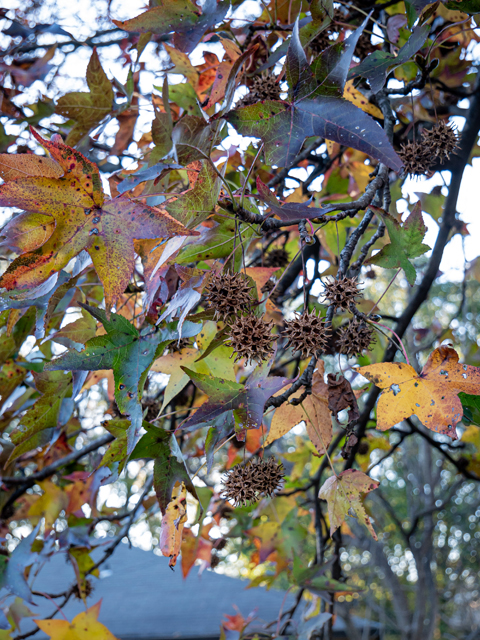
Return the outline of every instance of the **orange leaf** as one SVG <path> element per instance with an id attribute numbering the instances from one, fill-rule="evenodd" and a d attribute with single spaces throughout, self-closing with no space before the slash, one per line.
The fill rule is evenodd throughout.
<path id="1" fill-rule="evenodd" d="M 459 357 L 455 350 L 447 346 L 441 346 L 431 353 L 421 373 L 417 374 L 413 367 L 404 363 L 380 363 L 358 368 L 358 372 L 385 391 L 380 396 L 377 407 L 377 428 L 384 431 L 415 414 L 422 423 L 429 429 L 449 436 L 453 439 L 457 439 L 455 426 L 462 420 L 463 408 L 457 393 L 462 392 L 474 395 L 480 395 L 480 367 L 458 364 Z"/>

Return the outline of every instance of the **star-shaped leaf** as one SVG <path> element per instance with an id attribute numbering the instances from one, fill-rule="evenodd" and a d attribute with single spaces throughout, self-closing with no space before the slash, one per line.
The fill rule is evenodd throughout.
<path id="1" fill-rule="evenodd" d="M 243 135 L 261 138 L 264 144 L 266 163 L 289 167 L 299 152 L 306 137 L 319 136 L 363 152 L 382 162 L 395 171 L 399 171 L 403 165 L 401 160 L 392 147 L 383 129 L 367 114 L 342 97 L 347 73 L 353 53 L 352 45 L 341 49 L 329 48 L 310 68 L 299 39 L 297 23 L 293 31 L 287 55 L 286 69 L 290 90 L 290 102 L 271 100 L 265 100 L 254 105 L 236 109 L 224 117 Z M 360 35 L 361 29 L 351 36 L 353 45 Z"/>
<path id="2" fill-rule="evenodd" d="M 67 620 L 50 620 L 52 619 L 41 620 L 35 619 L 34 621 L 42 631 L 48 635 L 51 640 L 118 640 L 103 624 L 98 621 L 101 603 L 101 600 L 91 607 L 75 616 L 71 622 Z"/>
<path id="3" fill-rule="evenodd" d="M 389 235 L 390 243 L 385 246 L 376 254 L 369 259 L 366 263 L 375 264 L 384 268 L 402 268 L 411 287 L 415 284 L 416 276 L 416 271 L 410 260 L 421 255 L 431 249 L 428 245 L 421 243 L 427 230 L 424 224 L 420 202 L 417 202 L 412 211 L 402 225 L 387 212 L 376 207 L 370 208 L 382 217 Z"/>
<path id="4" fill-rule="evenodd" d="M 86 80 L 90 92 L 75 92 L 67 93 L 59 98 L 56 108 L 56 113 L 76 121 L 75 125 L 67 136 L 67 143 L 73 146 L 87 133 L 93 128 L 97 126 L 100 122 L 112 109 L 114 98 L 113 88 L 101 65 L 96 49 L 94 47 L 86 72 Z"/>
<path id="5" fill-rule="evenodd" d="M 178 332 L 172 324 L 162 328 L 146 327 L 140 331 L 124 317 L 113 313 L 109 320 L 105 311 L 86 305 L 81 306 L 102 323 L 107 333 L 88 340 L 83 350 L 79 352 L 72 350 L 64 354 L 46 366 L 46 370 L 93 371 L 104 369 L 113 369 L 115 382 L 115 400 L 120 411 L 130 416 L 131 426 L 128 432 L 128 442 L 127 453 L 131 452 L 138 437 L 142 422 L 142 410 L 140 402 L 140 396 L 147 373 L 157 354 L 157 350 L 164 343 L 178 339 Z M 183 327 L 183 336 L 190 337 L 197 334 L 201 326 L 186 321 Z"/>
<path id="6" fill-rule="evenodd" d="M 197 373 L 185 367 L 181 367 L 198 388 L 209 397 L 208 402 L 199 407 L 193 416 L 182 423 L 182 428 L 187 428 L 204 423 L 211 423 L 222 414 L 232 410 L 235 418 L 237 434 L 237 439 L 245 439 L 245 429 L 260 428 L 262 421 L 265 403 L 273 394 L 288 384 L 290 380 L 280 377 L 267 377 L 273 362 L 274 355 L 269 361 L 257 367 L 244 385 L 224 379 Z"/>
<path id="7" fill-rule="evenodd" d="M 319 498 L 327 500 L 328 504 L 328 511 L 330 522 L 330 533 L 333 534 L 341 525 L 348 514 L 357 517 L 359 521 L 366 525 L 374 539 L 377 540 L 377 536 L 374 530 L 370 520 L 361 501 L 361 494 L 370 492 L 378 487 L 379 483 L 360 471 L 352 469 L 348 469 L 337 476 L 334 475 L 327 479 L 320 489 Z"/>
<path id="8" fill-rule="evenodd" d="M 455 350 L 447 346 L 441 346 L 432 352 L 419 375 L 411 365 L 403 363 L 378 363 L 359 368 L 358 372 L 383 390 L 377 405 L 377 428 L 384 431 L 414 414 L 430 430 L 448 435 L 453 439 L 457 439 L 455 426 L 461 421 L 463 414 L 462 403 L 457 394 L 461 392 L 472 395 L 480 395 L 480 368 L 459 363 L 459 357 Z"/>
<path id="9" fill-rule="evenodd" d="M 51 141 L 44 140 L 32 129 L 33 135 L 45 148 L 60 167 L 63 174 L 60 178 L 36 176 L 8 181 L 0 187 L 0 205 L 21 208 L 36 215 L 43 214 L 51 216 L 55 222 L 55 229 L 50 237 L 40 246 L 22 255 L 11 263 L 0 280 L 0 286 L 10 289 L 30 289 L 43 283 L 54 273 L 66 266 L 70 260 L 83 250 L 87 250 L 105 290 L 106 307 L 111 308 L 123 293 L 129 282 L 135 263 L 134 239 L 165 238 L 176 236 L 199 235 L 196 231 L 188 230 L 165 211 L 132 201 L 126 195 L 107 201 L 103 192 L 98 167 L 77 151 L 64 144 L 59 136 L 54 136 Z"/>

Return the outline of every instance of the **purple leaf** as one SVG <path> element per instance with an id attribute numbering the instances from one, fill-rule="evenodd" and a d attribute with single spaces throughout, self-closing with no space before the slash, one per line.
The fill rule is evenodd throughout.
<path id="1" fill-rule="evenodd" d="M 242 135 L 260 138 L 264 141 L 266 162 L 280 166 L 291 166 L 300 150 L 306 137 L 319 136 L 361 151 L 384 163 L 392 169 L 399 172 L 403 164 L 391 145 L 383 129 L 368 115 L 343 98 L 323 97 L 316 100 L 304 100 L 292 105 L 282 101 L 266 100 L 257 104 L 234 110 L 227 115 L 227 119 Z"/>
<path id="2" fill-rule="evenodd" d="M 301 219 L 313 219 L 328 213 L 337 209 L 334 205 L 330 205 L 323 208 L 308 207 L 310 201 L 303 203 L 287 203 L 282 205 L 276 197 L 264 183 L 257 176 L 257 185 L 258 195 L 256 197 L 264 202 L 281 220 L 286 221 Z"/>

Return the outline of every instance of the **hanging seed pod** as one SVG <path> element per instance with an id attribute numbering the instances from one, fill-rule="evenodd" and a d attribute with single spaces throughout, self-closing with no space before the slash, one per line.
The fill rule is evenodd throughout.
<path id="1" fill-rule="evenodd" d="M 251 292 L 253 288 L 244 275 L 237 273 L 222 273 L 219 275 L 214 275 L 207 284 L 204 291 L 207 304 L 211 308 L 215 310 L 215 317 L 219 317 L 225 320 L 248 309 L 251 302 Z"/>
<path id="2" fill-rule="evenodd" d="M 277 461 L 274 457 L 270 457 L 267 461 L 263 460 L 258 460 L 255 473 L 255 486 L 259 494 L 266 496 L 271 498 L 281 487 L 283 479 L 285 474 L 283 464 Z"/>
<path id="3" fill-rule="evenodd" d="M 424 129 L 422 133 L 422 143 L 425 149 L 425 153 L 439 160 L 442 165 L 450 156 L 450 154 L 455 152 L 458 147 L 458 135 L 453 127 L 443 121 L 438 121 L 432 129 Z"/>
<path id="4" fill-rule="evenodd" d="M 311 312 L 305 312 L 301 315 L 286 323 L 286 327 L 283 334 L 287 339 L 287 347 L 291 347 L 294 352 L 301 352 L 302 359 L 313 356 L 318 356 L 326 350 L 331 334 L 331 329 L 325 327 L 325 318 L 318 316 L 314 310 Z"/>
<path id="5" fill-rule="evenodd" d="M 356 299 L 362 296 L 357 280 L 354 278 L 343 277 L 338 279 L 333 279 L 325 282 L 325 288 L 324 299 L 336 308 L 340 308 L 346 310 L 350 310 L 350 305 L 356 303 Z"/>
<path id="6" fill-rule="evenodd" d="M 254 480 L 254 469 L 250 462 L 245 465 L 238 465 L 227 471 L 222 480 L 223 486 L 223 491 L 221 495 L 225 499 L 233 501 L 235 507 L 241 505 L 246 505 L 257 501 L 257 492 Z"/>
<path id="7" fill-rule="evenodd" d="M 261 459 L 251 460 L 244 465 L 240 464 L 227 471 L 223 479 L 223 488 L 222 497 L 233 501 L 235 506 L 251 504 L 257 501 L 261 496 L 272 497 L 281 487 L 284 476 L 284 471 L 283 464 L 278 462 L 274 457 L 270 457 L 267 461 Z"/>
<path id="8" fill-rule="evenodd" d="M 263 267 L 276 267 L 280 268 L 288 265 L 290 261 L 287 251 L 282 248 L 278 249 L 274 249 L 265 254 L 263 262 Z"/>
<path id="9" fill-rule="evenodd" d="M 349 357 L 360 356 L 364 351 L 369 349 L 376 338 L 374 331 L 368 324 L 355 317 L 347 326 L 340 329 L 339 336 L 337 342 L 338 352 Z"/>
<path id="10" fill-rule="evenodd" d="M 398 153 L 404 164 L 404 172 L 410 175 L 419 177 L 425 175 L 429 172 L 433 158 L 430 153 L 426 150 L 424 144 L 410 141 L 401 145 L 401 149 Z"/>
<path id="11" fill-rule="evenodd" d="M 277 81 L 277 77 L 270 73 L 265 73 L 254 78 L 248 94 L 245 95 L 238 103 L 235 107 L 243 107 L 255 104 L 261 101 L 268 100 L 279 100 L 281 91 L 280 87 Z"/>
<path id="12" fill-rule="evenodd" d="M 268 358 L 274 352 L 273 345 L 276 337 L 271 334 L 271 330 L 273 325 L 273 321 L 266 323 L 262 318 L 252 315 L 238 317 L 229 328 L 229 339 L 226 344 L 232 347 L 236 353 L 235 361 L 245 357 L 247 365 L 253 361 L 260 362 Z"/>

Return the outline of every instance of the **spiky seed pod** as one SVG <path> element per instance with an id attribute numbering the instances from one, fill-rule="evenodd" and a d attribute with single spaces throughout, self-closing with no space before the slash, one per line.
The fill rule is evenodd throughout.
<path id="1" fill-rule="evenodd" d="M 257 491 L 262 495 L 267 496 L 271 498 L 281 487 L 283 478 L 285 474 L 283 464 L 277 461 L 274 457 L 270 457 L 267 461 L 259 460 L 257 462 L 255 474 L 255 483 Z"/>
<path id="2" fill-rule="evenodd" d="M 330 280 L 324 283 L 325 291 L 323 298 L 336 308 L 347 310 L 350 310 L 350 305 L 356 303 L 356 299 L 362 296 L 362 294 L 358 287 L 358 281 L 354 278 L 342 277 L 342 278 Z"/>
<path id="3" fill-rule="evenodd" d="M 442 165 L 450 156 L 450 154 L 455 152 L 458 147 L 458 136 L 454 128 L 444 121 L 438 121 L 432 129 L 424 129 L 422 133 L 422 145 L 424 146 L 426 153 L 439 160 Z"/>
<path id="4" fill-rule="evenodd" d="M 246 505 L 257 500 L 257 491 L 254 478 L 255 476 L 255 470 L 250 462 L 245 465 L 237 465 L 228 471 L 222 479 L 223 487 L 223 491 L 221 495 L 225 499 L 233 501 L 235 507 L 239 505 Z"/>
<path id="5" fill-rule="evenodd" d="M 260 459 L 250 460 L 244 465 L 240 464 L 227 471 L 222 480 L 223 484 L 223 488 L 222 497 L 233 501 L 235 506 L 242 505 L 246 505 L 257 501 L 260 496 L 272 497 L 281 487 L 282 481 L 284 477 L 284 471 L 283 464 L 278 462 L 274 457 L 270 457 L 267 461 Z"/>
<path id="6" fill-rule="evenodd" d="M 328 47 L 334 44 L 334 40 L 331 40 L 329 36 L 338 33 L 341 28 L 337 23 L 340 22 L 345 23 L 346 17 L 343 11 L 335 7 L 331 24 L 311 41 L 309 45 L 310 50 L 314 57 L 318 55 Z"/>
<path id="7" fill-rule="evenodd" d="M 371 53 L 378 50 L 378 46 L 371 43 L 370 34 L 362 33 L 360 37 L 357 42 L 355 49 L 355 55 L 362 60 Z"/>
<path id="8" fill-rule="evenodd" d="M 274 249 L 269 252 L 264 256 L 263 265 L 266 267 L 282 267 L 286 266 L 290 263 L 288 252 L 282 248 Z"/>
<path id="9" fill-rule="evenodd" d="M 73 596 L 79 600 L 83 600 L 84 597 L 87 598 L 91 595 L 94 590 L 94 587 L 90 579 L 86 579 L 83 585 L 82 591 L 79 587 L 77 582 L 75 583 L 72 589 Z"/>
<path id="10" fill-rule="evenodd" d="M 261 289 L 262 294 L 269 294 L 269 298 L 272 302 L 276 302 L 281 295 L 279 290 L 274 288 L 277 283 L 275 279 L 269 279 Z"/>
<path id="11" fill-rule="evenodd" d="M 280 98 L 281 89 L 277 81 L 277 77 L 270 73 L 265 73 L 254 78 L 250 87 L 249 93 L 247 94 L 238 102 L 237 107 L 242 107 L 252 105 L 264 100 L 279 100 Z"/>
<path id="12" fill-rule="evenodd" d="M 331 334 L 330 328 L 325 328 L 325 319 L 316 314 L 314 309 L 309 313 L 308 311 L 290 321 L 286 322 L 286 328 L 283 334 L 287 339 L 287 346 L 291 347 L 293 351 L 301 352 L 302 359 L 313 356 L 317 356 L 326 350 Z"/>
<path id="13" fill-rule="evenodd" d="M 408 141 L 406 144 L 402 144 L 399 152 L 398 153 L 404 164 L 404 172 L 413 176 L 424 176 L 429 172 L 432 161 L 432 156 L 426 150 L 424 145 L 420 143 Z"/>
<path id="14" fill-rule="evenodd" d="M 232 346 L 236 354 L 235 362 L 245 356 L 247 366 L 251 361 L 261 362 L 270 356 L 274 352 L 273 345 L 276 338 L 271 333 L 273 321 L 267 323 L 261 318 L 252 314 L 250 315 L 238 317 L 229 328 L 229 339 L 227 345 Z"/>
<path id="15" fill-rule="evenodd" d="M 251 292 L 253 287 L 243 275 L 238 273 L 224 273 L 218 275 L 214 275 L 207 284 L 204 291 L 207 303 L 209 307 L 215 309 L 215 317 L 220 317 L 225 320 L 245 310 L 251 302 Z"/>
<path id="16" fill-rule="evenodd" d="M 363 321 L 354 318 L 347 326 L 340 329 L 337 344 L 338 352 L 349 357 L 360 356 L 362 352 L 370 348 L 376 338 L 373 329 Z"/>

